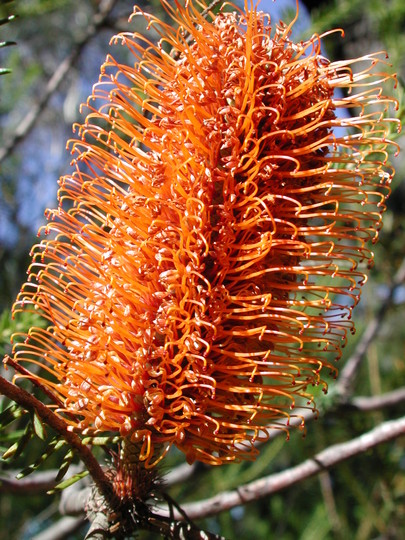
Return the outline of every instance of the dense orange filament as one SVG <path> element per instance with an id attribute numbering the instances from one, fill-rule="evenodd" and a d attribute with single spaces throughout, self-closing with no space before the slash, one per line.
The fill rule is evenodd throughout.
<path id="1" fill-rule="evenodd" d="M 290 26 L 271 24 L 267 16 L 253 8 L 242 14 L 237 9 L 203 17 L 192 1 L 184 8 L 177 1 L 161 0 L 173 19 L 173 27 L 143 13 L 162 38 L 158 45 L 137 34 L 124 33 L 113 39 L 131 51 L 135 62 L 125 66 L 108 56 L 87 107 L 91 110 L 71 145 L 76 170 L 61 180 L 59 209 L 48 211 L 47 238 L 34 248 L 29 282 L 23 287 L 14 310 L 37 309 L 49 322 L 48 329 L 33 328 L 23 343 L 15 345 L 14 361 L 40 363 L 54 376 L 50 382 L 42 381 L 65 405 L 59 411 L 76 430 L 92 432 L 114 431 L 140 442 L 140 459 L 151 465 L 158 448 L 174 444 L 192 461 L 196 459 L 215 464 L 254 457 L 256 440 L 265 439 L 270 428 L 281 428 L 295 406 L 313 403 L 308 386 L 322 384 L 321 369 L 340 356 L 348 332 L 354 330 L 350 317 L 366 276 L 358 264 L 373 259 L 366 243 L 376 240 L 393 171 L 386 166 L 389 127 L 394 120 L 382 117 L 393 99 L 383 95 L 381 83 L 395 77 L 384 73 L 381 53 L 354 60 L 331 63 L 321 55 L 319 35 L 297 45 L 290 40 Z M 357 73 L 351 70 L 359 62 L 367 66 Z M 334 96 L 338 88 L 345 89 L 345 97 Z M 346 128 L 346 135 L 336 135 L 337 127 Z M 349 111 L 351 116 L 338 116 L 339 109 Z"/>

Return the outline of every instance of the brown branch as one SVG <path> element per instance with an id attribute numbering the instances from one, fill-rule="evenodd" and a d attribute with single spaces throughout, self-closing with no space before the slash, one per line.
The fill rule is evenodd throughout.
<path id="1" fill-rule="evenodd" d="M 78 42 L 73 50 L 70 54 L 59 66 L 48 82 L 38 103 L 34 105 L 26 116 L 22 119 L 10 140 L 0 150 L 0 163 L 12 153 L 19 143 L 20 143 L 26 138 L 33 128 L 41 114 L 46 107 L 51 97 L 57 90 L 80 55 L 84 47 L 96 34 L 105 23 L 109 15 L 117 0 L 102 0 L 100 3 L 100 9 L 93 17 L 83 38 Z"/>
<path id="2" fill-rule="evenodd" d="M 31 372 L 18 363 L 13 360 L 10 356 L 6 355 L 6 356 L 3 362 L 6 368 L 10 366 L 14 369 L 15 372 L 19 373 L 30 380 L 31 383 L 38 388 L 48 396 L 53 403 L 60 407 L 63 407 L 63 403 L 51 390 L 44 386 L 38 378 Z"/>
<path id="3" fill-rule="evenodd" d="M 330 446 L 313 457 L 296 466 L 279 473 L 273 474 L 242 486 L 233 491 L 224 492 L 205 500 L 182 505 L 183 510 L 192 520 L 211 516 L 238 506 L 258 500 L 296 484 L 342 462 L 367 451 L 378 445 L 405 435 L 405 416 L 396 420 L 386 421 L 370 431 L 350 441 Z M 170 515 L 166 509 L 162 509 L 159 513 L 165 516 Z M 181 519 L 181 515 L 175 511 L 174 519 Z"/>
<path id="4" fill-rule="evenodd" d="M 99 490 L 108 501 L 112 501 L 112 496 L 111 485 L 98 462 L 88 447 L 83 444 L 79 436 L 75 433 L 69 430 L 68 426 L 64 420 L 59 417 L 40 401 L 26 391 L 0 376 L 0 392 L 26 409 L 35 411 L 40 418 L 60 435 L 77 454 L 88 470 Z"/>
<path id="5" fill-rule="evenodd" d="M 354 352 L 348 360 L 339 375 L 339 379 L 335 386 L 335 390 L 345 401 L 352 392 L 357 373 L 362 361 L 365 356 L 370 345 L 376 337 L 382 325 L 382 323 L 389 309 L 392 305 L 396 290 L 405 280 L 405 259 L 404 259 L 393 280 L 390 286 L 388 295 L 382 303 L 378 311 L 374 317 L 369 323 L 361 338 L 357 344 Z"/>

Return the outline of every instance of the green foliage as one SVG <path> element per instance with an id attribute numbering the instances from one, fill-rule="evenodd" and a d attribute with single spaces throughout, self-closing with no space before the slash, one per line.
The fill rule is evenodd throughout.
<path id="1" fill-rule="evenodd" d="M 32 438 L 34 434 L 32 427 L 29 422 L 26 426 L 24 431 L 18 441 L 11 446 L 3 453 L 2 460 L 7 460 L 14 459 L 18 458 L 25 449 Z"/>
<path id="2" fill-rule="evenodd" d="M 0 417 L 0 430 L 2 430 L 14 421 L 22 416 L 23 412 L 19 406 L 15 403 L 13 403 L 9 406 L 1 410 Z M 1 407 L 5 403 L 5 399 L 0 404 Z"/>
<path id="3" fill-rule="evenodd" d="M 63 482 L 59 482 L 63 477 L 66 473 L 70 465 L 71 461 L 69 462 L 66 461 L 66 455 L 65 459 L 59 471 L 56 479 L 59 483 L 51 490 L 46 493 L 51 494 L 57 493 L 71 486 L 80 480 L 88 476 L 89 472 L 86 470 L 79 473 L 73 475 L 64 481 Z M 68 466 L 63 467 L 64 463 L 68 463 Z M 73 460 L 73 455 L 72 458 Z"/>
<path id="4" fill-rule="evenodd" d="M 10 309 L 5 309 L 0 316 L 0 357 L 2 358 L 7 354 L 9 354 L 11 347 L 10 343 L 13 335 L 28 331 L 32 327 L 46 327 L 46 321 L 38 314 L 27 311 L 17 314 L 13 319 Z"/>
<path id="5" fill-rule="evenodd" d="M 41 452 L 41 454 L 37 457 L 33 463 L 28 466 L 23 468 L 21 472 L 17 474 L 16 478 L 18 479 L 23 478 L 32 473 L 41 465 L 51 456 L 57 451 L 65 445 L 65 441 L 59 439 L 59 438 L 55 438 L 48 443 L 45 451 Z M 69 449 L 66 455 L 63 459 L 61 467 L 63 467 L 62 474 L 59 470 L 57 477 L 62 477 L 66 472 L 64 464 L 67 455 L 71 456 L 72 451 Z M 70 464 L 72 460 L 68 463 Z"/>

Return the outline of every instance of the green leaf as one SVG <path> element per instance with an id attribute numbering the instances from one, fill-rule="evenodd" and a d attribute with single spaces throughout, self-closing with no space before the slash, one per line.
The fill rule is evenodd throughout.
<path id="1" fill-rule="evenodd" d="M 51 490 L 46 493 L 50 494 L 54 494 L 54 493 L 62 490 L 72 485 L 89 474 L 90 473 L 86 470 L 73 476 L 66 480 L 60 483 Z"/>
<path id="2" fill-rule="evenodd" d="M 3 25 L 8 23 L 13 20 L 16 17 L 12 15 L 8 15 L 10 16 L 0 18 L 0 25 Z M 6 47 L 11 45 L 15 45 L 15 43 L 10 41 L 2 41 L 4 42 L 0 42 L 0 48 Z M 10 73 L 11 70 L 7 68 L 0 68 L 0 75 L 4 75 L 5 74 Z M 2 3 L 8 3 L 6 2 L 8 1 L 4 2 Z"/>
<path id="3" fill-rule="evenodd" d="M 63 447 L 66 443 L 67 442 L 63 439 L 57 439 L 54 446 L 54 451 L 56 451 Z"/>
<path id="4" fill-rule="evenodd" d="M 15 478 L 20 479 L 32 473 L 47 459 L 56 451 L 62 447 L 65 441 L 58 439 L 53 439 L 49 444 L 45 452 L 38 457 L 35 462 L 30 465 L 22 470 Z"/>
<path id="5" fill-rule="evenodd" d="M 64 457 L 63 461 L 59 469 L 58 473 L 56 477 L 56 482 L 60 482 L 67 472 L 69 468 L 74 457 L 74 453 L 72 449 L 70 449 Z"/>
<path id="6" fill-rule="evenodd" d="M 29 423 L 25 429 L 23 434 L 19 441 L 15 443 L 3 454 L 2 459 L 7 460 L 5 459 L 16 458 L 22 453 L 26 446 L 33 436 L 32 426 Z"/>
<path id="7" fill-rule="evenodd" d="M 45 440 L 46 438 L 46 431 L 41 419 L 40 419 L 38 415 L 34 412 L 32 416 L 32 420 L 33 428 L 35 433 L 41 440 Z"/>
<path id="8" fill-rule="evenodd" d="M 18 404 L 14 403 L 2 412 L 0 414 L 0 428 L 4 428 L 15 420 L 21 417 L 24 413 L 24 412 Z"/>
<path id="9" fill-rule="evenodd" d="M 2 41 L 4 42 L 0 42 L 0 48 L 2 47 L 13 46 L 11 45 L 16 45 L 16 42 L 10 41 Z"/>
<path id="10" fill-rule="evenodd" d="M 3 454 L 2 459 L 5 460 L 6 460 L 14 456 L 16 452 L 18 447 L 18 443 L 14 443 L 13 445 L 6 450 Z"/>
<path id="11" fill-rule="evenodd" d="M 0 21 L 0 25 L 2 25 L 6 24 L 16 18 L 17 17 L 13 15 L 9 15 L 11 16 L 1 18 Z"/>

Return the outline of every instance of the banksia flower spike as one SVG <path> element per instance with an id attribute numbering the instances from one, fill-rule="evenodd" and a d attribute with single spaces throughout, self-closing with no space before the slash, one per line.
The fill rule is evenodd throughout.
<path id="1" fill-rule="evenodd" d="M 383 95 L 382 84 L 396 79 L 386 72 L 385 54 L 377 53 L 353 60 L 330 62 L 321 55 L 321 35 L 296 44 L 290 40 L 291 25 L 275 23 L 248 2 L 244 12 L 228 3 L 219 14 L 201 13 L 201 3 L 160 0 L 173 21 L 171 26 L 135 8 L 135 15 L 145 17 L 150 28 L 162 36 L 158 45 L 138 34 L 123 33 L 113 39 L 133 54 L 128 66 L 108 56 L 88 103 L 89 114 L 69 145 L 74 158 L 74 172 L 60 180 L 59 208 L 47 212 L 46 238 L 34 248 L 29 278 L 15 304 L 15 311 L 37 309 L 50 323 L 46 329 L 34 328 L 15 346 L 13 361 L 54 396 L 55 411 L 81 433 L 117 432 L 138 446 L 138 458 L 151 468 L 172 444 L 184 452 L 190 462 L 197 460 L 214 464 L 253 458 L 257 452 L 254 442 L 266 439 L 271 428 L 283 429 L 298 405 L 315 408 L 310 387 L 323 384 L 322 368 L 334 371 L 333 360 L 339 358 L 353 325 L 350 318 L 366 277 L 360 263 L 371 264 L 370 242 L 376 241 L 393 171 L 386 165 L 392 119 L 384 119 L 384 113 L 396 100 Z M 40 365 L 47 374 L 42 376 L 27 371 L 30 364 Z M 339 109 L 349 111 L 350 117 L 339 117 Z M 335 97 L 339 88 L 345 97 Z M 340 126 L 347 134 L 337 135 Z"/>

